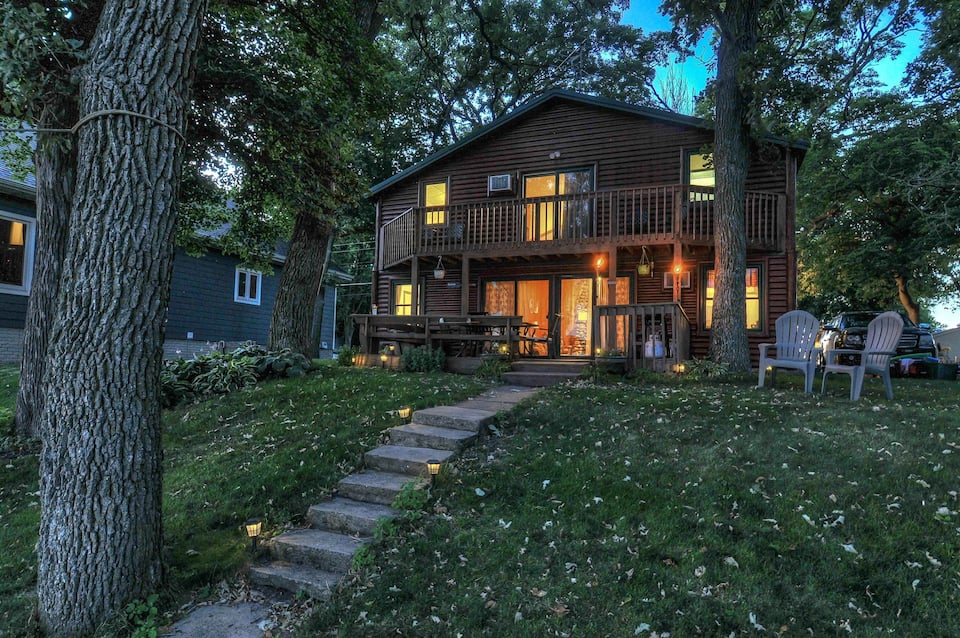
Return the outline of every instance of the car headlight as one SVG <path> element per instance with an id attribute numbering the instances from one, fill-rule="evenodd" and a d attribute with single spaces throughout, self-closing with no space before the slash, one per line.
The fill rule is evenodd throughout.
<path id="1" fill-rule="evenodd" d="M 845 346 L 855 348 L 862 347 L 864 342 L 864 335 L 860 334 L 849 334 L 845 336 L 844 343 Z"/>

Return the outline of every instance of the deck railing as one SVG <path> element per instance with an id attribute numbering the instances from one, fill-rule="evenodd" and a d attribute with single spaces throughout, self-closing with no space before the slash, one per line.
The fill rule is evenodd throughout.
<path id="1" fill-rule="evenodd" d="M 521 253 L 535 245 L 554 248 L 595 244 L 681 243 L 712 245 L 714 230 L 714 188 L 683 185 L 665 185 L 543 197 L 461 203 L 438 207 L 413 207 L 387 222 L 380 230 L 382 267 L 389 267 L 417 255 L 440 255 L 454 253 L 514 252 Z M 747 192 L 745 202 L 745 224 L 748 247 L 780 250 L 784 242 L 786 199 L 782 193 Z"/>
<path id="2" fill-rule="evenodd" d="M 598 329 L 598 356 L 603 357 L 623 357 L 628 370 L 643 368 L 666 372 L 675 372 L 679 364 L 690 357 L 690 322 L 680 305 L 673 303 L 660 304 L 631 304 L 596 306 L 594 310 L 594 324 Z"/>

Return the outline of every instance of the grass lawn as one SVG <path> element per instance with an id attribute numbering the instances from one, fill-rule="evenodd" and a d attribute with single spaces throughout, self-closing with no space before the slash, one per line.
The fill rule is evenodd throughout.
<path id="1" fill-rule="evenodd" d="M 161 601 L 163 607 L 174 611 L 187 600 L 219 596 L 218 585 L 222 579 L 232 582 L 249 559 L 248 542 L 239 529 L 243 521 L 254 515 L 263 517 L 268 534 L 303 523 L 307 507 L 323 498 L 341 477 L 359 468 L 363 452 L 378 444 L 384 430 L 401 422 L 392 412 L 403 403 L 417 408 L 456 402 L 479 392 L 485 386 L 469 377 L 442 374 L 414 375 L 371 369 L 344 368 L 327 365 L 305 377 L 272 382 L 225 397 L 185 406 L 164 413 L 165 478 L 164 483 L 165 556 L 169 586 Z M 36 628 L 31 616 L 35 602 L 37 530 L 39 526 L 37 446 L 16 448 L 11 440 L 0 440 L 0 637 L 33 635 Z M 0 408 L 14 408 L 16 367 L 4 366 L 0 368 Z"/>
<path id="2" fill-rule="evenodd" d="M 500 421 L 499 432 L 442 473 L 427 508 L 435 515 L 404 523 L 395 535 L 388 528 L 368 554 L 374 559 L 302 625 L 301 635 L 532 636 L 724 636 L 934 636 L 960 636 L 960 459 L 960 381 L 894 380 L 895 401 L 885 401 L 881 383 L 868 380 L 862 401 L 850 403 L 841 379 L 828 387 L 828 397 L 803 395 L 801 376 L 781 374 L 776 389 L 755 390 L 755 378 L 707 384 L 660 377 L 565 386 L 547 390 Z M 301 523 L 306 507 L 324 495 L 398 419 L 388 412 L 404 401 L 417 407 L 452 402 L 479 390 L 479 383 L 465 377 L 407 375 L 371 369 L 324 368 L 322 373 L 179 409 L 165 414 L 167 561 L 170 579 L 163 606 L 174 611 L 186 598 L 214 594 L 219 579 L 233 580 L 248 556 L 237 526 L 251 514 L 262 514 L 272 530 Z M 0 636 L 22 635 L 29 624 L 37 519 L 36 455 L 6 445 L 0 472 Z"/>
<path id="3" fill-rule="evenodd" d="M 541 636 L 954 636 L 960 635 L 960 458 L 960 382 L 895 380 L 895 402 L 885 401 L 881 383 L 869 381 L 863 399 L 852 405 L 846 398 L 850 386 L 829 385 L 827 398 L 802 394 L 802 377 L 782 375 L 777 389 L 756 390 L 754 378 L 729 383 L 696 384 L 665 379 L 551 389 L 501 423 L 502 438 L 490 438 L 434 488 L 433 517 L 408 526 L 404 534 L 376 544 L 373 563 L 329 605 L 318 607 L 302 635 Z"/>

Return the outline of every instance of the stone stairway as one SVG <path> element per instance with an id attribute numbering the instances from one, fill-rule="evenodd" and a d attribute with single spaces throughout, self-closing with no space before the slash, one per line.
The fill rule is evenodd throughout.
<path id="1" fill-rule="evenodd" d="M 455 406 L 442 406 L 415 411 L 411 423 L 397 426 L 388 431 L 390 443 L 364 453 L 364 470 L 346 477 L 339 482 L 336 496 L 309 508 L 306 516 L 311 527 L 286 532 L 266 542 L 271 558 L 268 563 L 252 566 L 249 577 L 255 583 L 293 592 L 303 592 L 315 598 L 325 599 L 343 576 L 350 570 L 354 553 L 371 539 L 378 520 L 397 516 L 390 504 L 407 483 L 427 481 L 426 463 L 433 458 L 447 464 L 456 458 L 464 447 L 472 445 L 500 411 L 509 409 L 537 391 L 529 387 L 502 386 Z"/>
<path id="2" fill-rule="evenodd" d="M 578 379 L 580 375 L 589 362 L 582 360 L 553 360 L 521 359 L 511 363 L 511 370 L 503 375 L 504 382 L 520 386 L 539 387 L 554 385 L 566 381 Z"/>

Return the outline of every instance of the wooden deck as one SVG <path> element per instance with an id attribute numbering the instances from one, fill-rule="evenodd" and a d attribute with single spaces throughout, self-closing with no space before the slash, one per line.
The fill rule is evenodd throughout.
<path id="1" fill-rule="evenodd" d="M 381 229 L 381 269 L 405 262 L 412 257 L 457 254 L 476 256 L 508 256 L 550 251 L 585 251 L 599 246 L 682 243 L 696 245 L 712 245 L 714 241 L 714 189 L 684 185 L 665 185 L 543 197 L 458 203 L 440 207 L 413 207 L 385 223 Z M 745 223 L 748 247 L 781 251 L 785 240 L 786 196 L 778 193 L 747 192 L 745 206 Z M 429 212 L 432 218 L 443 217 L 443 224 L 427 225 L 425 221 Z"/>

